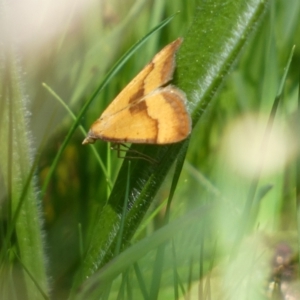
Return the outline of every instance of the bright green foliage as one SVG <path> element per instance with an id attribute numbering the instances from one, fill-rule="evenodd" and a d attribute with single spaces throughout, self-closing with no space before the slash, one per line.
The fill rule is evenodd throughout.
<path id="1" fill-rule="evenodd" d="M 80 0 L 68 5 L 60 23 L 58 7 L 35 7 L 37 19 L 32 16 L 23 22 L 15 6 L 12 19 L 9 5 L 0 0 L 0 24 L 6 24 L 7 31 L 0 29 L 6 47 L 0 45 L 0 135 L 2 143 L 0 150 L 1 266 L 1 291 L 18 299 L 43 299 L 48 297 L 48 282 L 52 299 L 180 299 L 190 293 L 192 299 L 275 299 L 280 293 L 278 284 L 274 283 L 275 253 L 284 248 L 290 261 L 286 263 L 294 270 L 298 247 L 296 194 L 300 186 L 296 167 L 298 143 L 297 99 L 299 80 L 299 28 L 300 6 L 299 0 L 237 0 L 233 1 L 215 0 L 154 0 L 100 1 L 83 8 Z M 185 38 L 176 58 L 177 68 L 172 82 L 186 93 L 193 122 L 191 138 L 182 143 L 166 146 L 146 145 L 132 145 L 131 149 L 146 154 L 157 161 L 119 159 L 106 143 L 100 141 L 91 146 L 81 146 L 85 131 L 118 93 L 161 48 L 179 36 Z M 21 10 L 23 16 L 31 10 L 29 1 Z M 28 34 L 24 33 L 29 20 L 35 20 Z M 290 284 L 296 277 L 295 271 L 289 281 L 284 283 Z M 11 281 L 16 287 L 10 289 Z"/>

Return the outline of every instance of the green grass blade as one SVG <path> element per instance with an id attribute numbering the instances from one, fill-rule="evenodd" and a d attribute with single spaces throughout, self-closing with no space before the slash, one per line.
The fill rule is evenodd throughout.
<path id="1" fill-rule="evenodd" d="M 143 299 L 148 300 L 150 299 L 148 294 L 145 282 L 143 278 L 143 276 L 138 264 L 139 263 L 134 263 L 133 267 L 134 267 L 135 272 L 139 285 L 139 287 L 143 296 Z"/>
<path id="2" fill-rule="evenodd" d="M 46 84 L 44 82 L 43 85 L 55 99 L 57 99 L 66 110 L 72 118 L 75 122 L 76 120 L 76 116 L 65 102 Z M 94 145 L 91 145 L 92 150 L 94 155 L 95 155 L 96 159 L 98 162 L 105 176 L 110 189 L 111 189 L 112 185 L 111 180 L 108 175 L 108 172 L 105 166 Z M 83 137 L 85 137 L 87 133 L 85 129 L 84 129 L 82 125 L 79 125 L 80 130 L 83 134 Z"/>
<path id="3" fill-rule="evenodd" d="M 114 250 L 114 256 L 118 255 L 120 252 L 122 247 L 123 233 L 126 217 L 126 216 L 128 209 L 128 199 L 130 183 L 130 168 L 131 164 L 129 160 L 128 165 L 128 174 L 126 182 L 126 190 L 124 196 L 124 202 L 122 212 L 123 212 L 121 218 L 120 229 L 118 235 L 116 246 L 116 247 Z"/>
<path id="4" fill-rule="evenodd" d="M 156 299 L 158 298 L 161 282 L 161 280 L 165 258 L 166 243 L 164 243 L 158 247 L 156 251 L 155 262 L 154 260 L 152 278 L 150 288 L 150 299 Z"/>
<path id="5" fill-rule="evenodd" d="M 297 219 L 297 224 L 298 244 L 299 262 L 300 260 L 300 155 L 298 154 L 296 165 L 296 199 Z M 300 118 L 300 70 L 299 72 L 298 91 L 298 96 L 297 111 L 298 121 Z M 298 272 L 300 271 L 300 263 L 298 266 L 299 271 Z M 300 128 L 299 124 L 299 120 L 298 123 L 298 128 Z"/>
<path id="6" fill-rule="evenodd" d="M 164 224 L 167 224 L 169 222 L 171 203 L 177 186 L 186 155 L 188 146 L 188 140 L 182 145 L 184 145 L 181 149 L 177 159 L 174 173 L 167 204 L 166 211 L 164 218 Z M 163 271 L 163 265 L 165 252 L 166 242 L 157 249 L 156 257 L 154 265 L 152 278 L 152 282 L 150 290 L 150 299 L 155 299 L 158 297 L 160 286 L 160 282 Z"/>
<path id="7" fill-rule="evenodd" d="M 41 299 L 41 289 L 45 296 L 48 292 L 48 282 L 46 274 L 46 264 L 43 246 L 43 241 L 41 228 L 40 209 L 38 205 L 39 199 L 36 191 L 35 178 L 30 174 L 33 170 L 32 162 L 33 152 L 31 141 L 31 134 L 28 129 L 27 110 L 27 100 L 23 93 L 19 79 L 19 69 L 15 62 L 14 52 L 11 47 L 11 51 L 1 55 L 4 59 L 1 61 L 0 72 L 1 115 L 0 136 L 2 143 L 0 150 L 0 166 L 3 176 L 6 189 L 6 196 L 10 210 L 7 216 L 8 222 L 15 222 L 15 224 L 11 224 L 7 227 L 14 226 L 17 240 L 16 244 L 10 245 L 18 248 L 20 260 L 24 266 L 24 277 L 28 299 Z M 32 179 L 28 184 L 28 178 Z M 31 279 L 34 278 L 35 282 Z"/>
<path id="8" fill-rule="evenodd" d="M 6 237 L 5 238 L 3 242 L 3 247 L 5 250 L 0 253 L 0 261 L 2 261 L 9 247 L 8 246 L 13 235 L 16 225 L 17 221 L 22 210 L 23 205 L 27 198 L 27 193 L 31 186 L 34 179 L 34 172 L 35 174 L 40 159 L 40 155 L 45 144 L 46 140 L 46 135 L 36 152 L 37 153 L 35 157 L 31 167 L 28 173 L 26 180 L 24 180 L 24 184 L 22 189 L 22 193 L 20 194 L 20 198 L 17 202 L 18 204 L 15 210 L 11 219 L 11 223 L 8 224 Z"/>
<path id="9" fill-rule="evenodd" d="M 175 237 L 181 232 L 183 232 L 189 228 L 195 226 L 195 230 L 198 230 L 199 226 L 199 219 L 203 218 L 210 215 L 215 205 L 212 204 L 208 206 L 203 206 L 195 210 L 181 218 L 171 222 L 155 232 L 150 236 L 138 242 L 118 255 L 104 267 L 98 271 L 92 276 L 80 287 L 80 292 L 73 298 L 78 299 L 98 299 L 103 293 L 107 285 L 117 276 L 127 268 L 151 251 Z"/>
<path id="10" fill-rule="evenodd" d="M 38 278 L 34 277 L 30 272 L 28 268 L 23 263 L 22 261 L 18 256 L 16 252 L 15 254 L 19 262 L 22 266 L 22 267 L 28 276 L 32 281 L 35 285 L 40 294 L 40 297 L 38 298 L 42 298 L 46 300 L 50 299 L 48 295 L 47 295 L 43 289 L 39 284 L 39 282 Z"/>

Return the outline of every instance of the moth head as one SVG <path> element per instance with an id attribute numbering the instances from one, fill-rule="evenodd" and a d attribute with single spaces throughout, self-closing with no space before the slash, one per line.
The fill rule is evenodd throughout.
<path id="1" fill-rule="evenodd" d="M 87 137 L 83 140 L 82 144 L 91 144 L 95 143 L 96 140 L 97 139 L 93 137 L 93 132 L 90 130 L 87 135 Z"/>

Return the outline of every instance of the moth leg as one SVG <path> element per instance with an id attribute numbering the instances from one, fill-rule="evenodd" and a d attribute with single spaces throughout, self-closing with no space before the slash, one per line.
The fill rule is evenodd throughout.
<path id="1" fill-rule="evenodd" d="M 127 159 L 142 159 L 147 161 L 153 164 L 154 163 L 158 163 L 157 161 L 149 156 L 142 153 L 136 150 L 128 148 L 130 147 L 125 144 L 121 143 L 112 143 L 111 145 L 111 149 L 117 151 L 118 158 Z M 121 153 L 122 152 L 133 154 L 132 156 L 122 156 Z M 120 148 L 122 147 L 126 149 L 124 149 Z"/>

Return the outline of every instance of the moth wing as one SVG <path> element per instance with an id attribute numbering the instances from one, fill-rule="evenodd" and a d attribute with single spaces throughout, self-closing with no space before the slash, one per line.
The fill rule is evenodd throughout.
<path id="1" fill-rule="evenodd" d="M 171 80 L 174 72 L 175 64 L 175 54 L 182 42 L 183 38 L 179 38 L 174 41 L 166 46 L 158 53 L 154 57 L 133 80 L 125 87 L 111 103 L 100 117 L 106 118 L 105 117 L 113 114 L 125 108 L 159 87 L 164 85 Z"/>
<path id="2" fill-rule="evenodd" d="M 94 140 L 99 139 L 119 143 L 126 142 L 133 143 L 156 144 L 166 144 L 175 143 L 187 138 L 191 130 L 191 121 L 190 116 L 186 109 L 186 98 L 184 93 L 179 89 L 170 85 L 169 86 L 157 89 L 146 96 L 140 101 L 126 109 L 120 111 L 103 120 L 99 119 L 93 124 L 89 133 L 89 137 Z"/>

